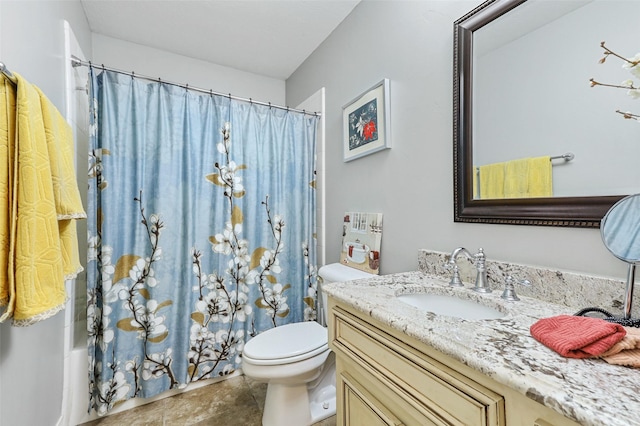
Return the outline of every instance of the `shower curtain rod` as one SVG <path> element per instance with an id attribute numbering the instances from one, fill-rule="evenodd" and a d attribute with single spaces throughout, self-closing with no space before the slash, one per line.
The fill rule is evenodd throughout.
<path id="1" fill-rule="evenodd" d="M 119 73 L 151 81 L 160 82 L 198 92 L 226 97 L 230 99 L 256 104 L 289 111 L 312 115 L 319 117 L 321 116 L 321 112 L 316 112 L 297 109 L 286 106 L 281 106 L 266 102 L 257 101 L 250 98 L 244 98 L 211 90 L 191 86 L 187 84 L 182 84 L 138 74 L 134 72 L 125 71 L 117 69 L 111 67 L 107 67 L 103 64 L 99 65 L 94 64 L 89 61 L 84 61 L 73 55 L 71 55 L 71 62 L 73 67 L 85 66 Z M 1 71 L 4 72 L 4 67 Z"/>

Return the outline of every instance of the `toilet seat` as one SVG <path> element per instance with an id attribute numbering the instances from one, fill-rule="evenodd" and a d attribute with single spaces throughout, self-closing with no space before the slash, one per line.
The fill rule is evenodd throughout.
<path id="1" fill-rule="evenodd" d="M 279 365 L 302 361 L 308 359 L 328 350 L 328 338 L 327 329 L 316 322 L 308 321 L 297 323 L 288 324 L 270 329 L 251 339 L 244 347 L 242 356 L 244 360 L 255 365 Z"/>

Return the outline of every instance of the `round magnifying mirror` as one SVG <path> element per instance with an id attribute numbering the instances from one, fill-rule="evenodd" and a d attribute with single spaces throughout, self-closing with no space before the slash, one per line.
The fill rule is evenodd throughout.
<path id="1" fill-rule="evenodd" d="M 640 194 L 636 194 L 624 198 L 617 202 L 607 213 L 601 222 L 601 234 L 604 244 L 611 253 L 618 258 L 628 263 L 636 264 L 640 262 Z"/>
<path id="2" fill-rule="evenodd" d="M 607 248 L 613 255 L 629 264 L 628 270 L 626 291 L 624 303 L 624 319 L 630 319 L 631 315 L 633 294 L 634 288 L 636 264 L 640 263 L 640 194 L 636 194 L 624 198 L 617 202 L 607 213 L 601 222 L 601 235 L 604 243 Z"/>

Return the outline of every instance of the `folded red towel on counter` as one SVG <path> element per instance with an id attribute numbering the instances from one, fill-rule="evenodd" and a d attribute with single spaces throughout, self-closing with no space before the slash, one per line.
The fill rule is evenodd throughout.
<path id="1" fill-rule="evenodd" d="M 605 353 L 625 337 L 626 331 L 622 325 L 608 322 L 603 319 L 579 316 L 560 315 L 553 317 L 541 319 L 532 325 L 530 329 L 531 335 L 541 343 L 563 356 L 571 358 L 587 358 L 600 356 Z"/>

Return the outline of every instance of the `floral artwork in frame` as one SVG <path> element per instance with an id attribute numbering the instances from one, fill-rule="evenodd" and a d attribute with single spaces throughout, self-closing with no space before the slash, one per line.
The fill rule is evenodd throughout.
<path id="1" fill-rule="evenodd" d="M 382 213 L 347 212 L 344 216 L 343 222 L 342 245 L 340 257 L 340 263 L 371 274 L 379 274 L 381 238 L 382 234 Z"/>
<path id="2" fill-rule="evenodd" d="M 351 101 L 343 107 L 343 153 L 344 163 L 391 147 L 389 124 L 390 111 L 389 104 L 389 88 L 390 84 L 388 79 L 384 79 L 371 88 Z"/>

